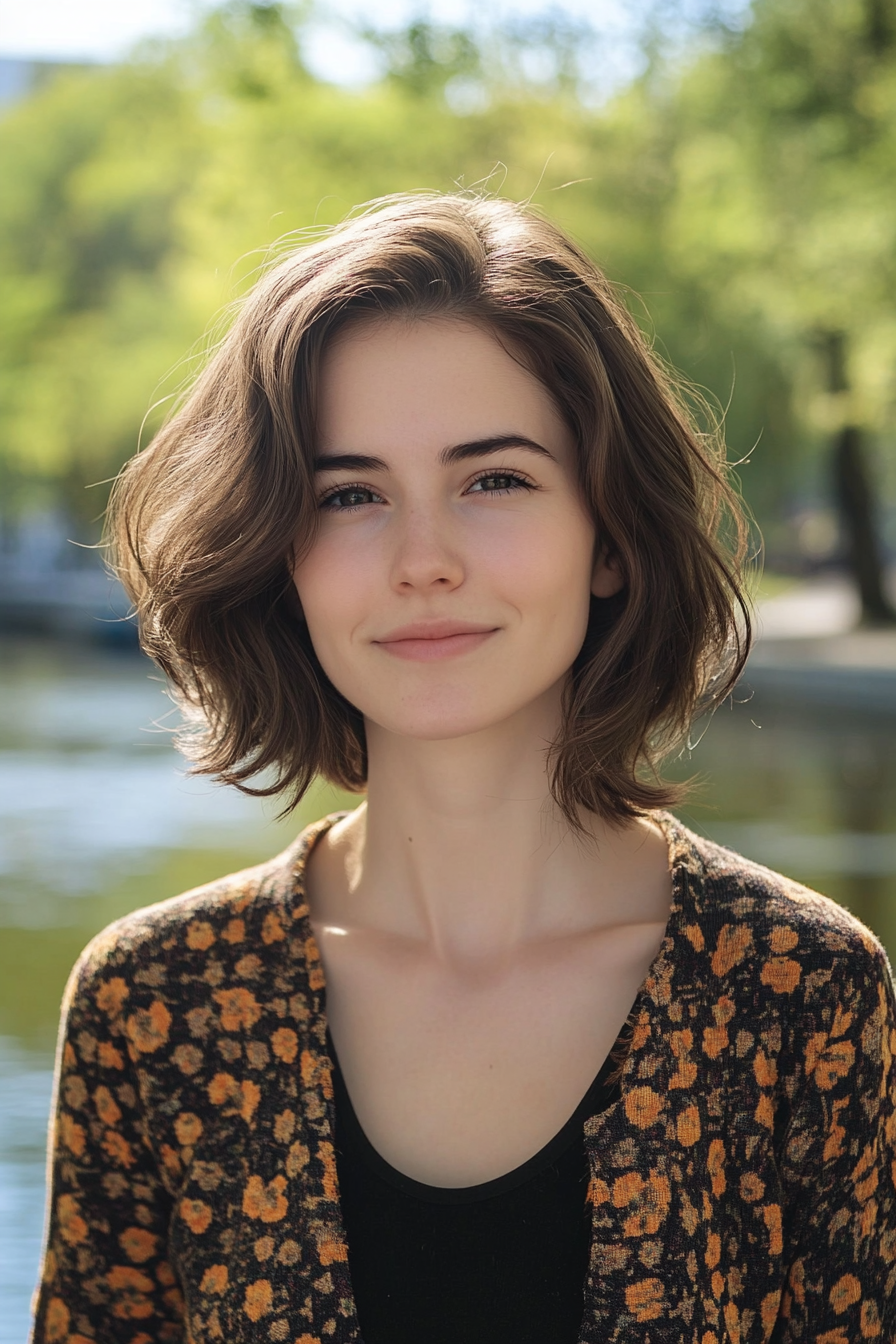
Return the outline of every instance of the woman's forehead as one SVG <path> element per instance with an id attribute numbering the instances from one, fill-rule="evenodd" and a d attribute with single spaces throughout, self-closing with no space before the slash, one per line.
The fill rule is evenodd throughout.
<path id="1" fill-rule="evenodd" d="M 344 446 L 395 447 L 410 442 L 440 447 L 493 435 L 518 433 L 535 440 L 565 446 L 569 435 L 549 393 L 536 378 L 509 354 L 496 335 L 484 325 L 450 317 L 366 322 L 341 334 L 322 358 L 317 427 L 322 447 Z"/>

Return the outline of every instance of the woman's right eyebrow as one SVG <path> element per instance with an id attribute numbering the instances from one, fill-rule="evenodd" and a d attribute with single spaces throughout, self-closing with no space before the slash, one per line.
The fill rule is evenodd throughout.
<path id="1" fill-rule="evenodd" d="M 388 471 L 388 466 L 385 461 L 376 457 L 357 454 L 318 455 L 314 460 L 314 472 L 320 472 L 346 470 L 363 472 L 368 471 Z"/>

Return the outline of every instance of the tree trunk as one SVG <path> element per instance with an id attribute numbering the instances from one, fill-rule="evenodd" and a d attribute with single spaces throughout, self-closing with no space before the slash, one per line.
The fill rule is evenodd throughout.
<path id="1" fill-rule="evenodd" d="M 896 611 L 885 593 L 883 557 L 875 523 L 873 505 L 861 430 L 855 425 L 846 425 L 837 435 L 834 452 L 835 487 L 839 509 L 848 541 L 850 565 L 860 593 L 863 621 L 870 624 L 896 624 Z"/>
<path id="2" fill-rule="evenodd" d="M 849 564 L 859 590 L 864 624 L 896 625 L 896 610 L 886 594 L 883 552 L 876 524 L 874 504 L 862 429 L 858 425 L 846 423 L 839 431 L 834 442 L 833 482 L 837 504 L 846 539 Z M 830 333 L 826 339 L 829 364 L 829 391 L 837 395 L 848 390 L 845 353 L 845 339 L 842 333 Z"/>

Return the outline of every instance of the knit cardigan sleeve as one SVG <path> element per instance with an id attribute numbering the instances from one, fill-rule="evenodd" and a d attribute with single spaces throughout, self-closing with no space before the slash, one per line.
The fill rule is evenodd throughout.
<path id="1" fill-rule="evenodd" d="M 846 965 L 828 981 L 827 1009 L 817 1017 L 804 1041 L 803 1081 L 795 1102 L 783 1149 L 782 1176 L 790 1195 L 782 1233 L 790 1261 L 771 1344 L 854 1344 L 861 1340 L 896 1340 L 896 1006 L 889 964 L 879 944 L 869 936 L 847 949 Z"/>
<path id="2" fill-rule="evenodd" d="M 46 1244 L 32 1338 L 34 1344 L 91 1344 L 96 1340 L 134 1344 L 173 1344 L 184 1339 L 183 1296 L 166 1252 L 173 1197 L 141 1106 L 135 1046 L 150 1052 L 167 1030 L 167 1011 L 160 1000 L 155 1011 L 127 1014 L 131 985 L 110 968 L 106 953 L 114 933 L 114 927 L 85 950 L 70 977 L 63 1003 L 51 1128 Z"/>

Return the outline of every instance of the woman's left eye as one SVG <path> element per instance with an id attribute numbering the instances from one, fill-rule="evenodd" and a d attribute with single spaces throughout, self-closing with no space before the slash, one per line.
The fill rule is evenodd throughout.
<path id="1" fill-rule="evenodd" d="M 373 491 L 366 487 L 358 485 L 349 485 L 337 489 L 322 498 L 319 508 L 333 512 L 351 512 L 369 503 L 373 502 L 378 498 Z"/>
<path id="2" fill-rule="evenodd" d="M 533 484 L 524 477 L 512 472 L 500 471 L 494 471 L 482 475 L 476 478 L 468 488 L 468 492 L 497 494 L 506 493 L 519 489 L 534 490 Z"/>

